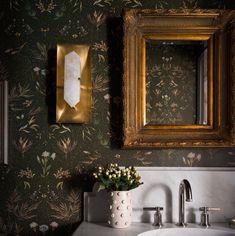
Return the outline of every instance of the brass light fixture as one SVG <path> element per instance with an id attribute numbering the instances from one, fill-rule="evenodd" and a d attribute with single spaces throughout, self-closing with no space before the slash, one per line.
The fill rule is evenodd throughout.
<path id="1" fill-rule="evenodd" d="M 86 45 L 61 45 L 57 45 L 57 70 L 56 109 L 56 121 L 59 123 L 88 123 L 90 119 L 91 105 L 91 87 L 90 56 L 90 47 Z"/>

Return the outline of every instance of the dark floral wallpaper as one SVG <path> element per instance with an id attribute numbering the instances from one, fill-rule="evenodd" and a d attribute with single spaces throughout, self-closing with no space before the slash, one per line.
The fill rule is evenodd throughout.
<path id="1" fill-rule="evenodd" d="M 122 150 L 120 146 L 122 123 L 122 99 L 121 95 L 122 75 L 122 26 L 121 13 L 123 8 L 235 8 L 235 2 L 231 0 L 175 0 L 50 0 L 9 0 L 0 2 L 0 26 L 1 30 L 0 43 L 0 80 L 7 79 L 9 83 L 9 106 L 10 110 L 9 121 L 9 166 L 1 166 L 0 187 L 0 229 L 1 235 L 69 235 L 82 219 L 82 192 L 90 187 L 87 174 L 96 165 L 116 162 L 122 165 L 153 166 L 235 166 L 235 149 L 206 149 Z M 69 124 L 58 124 L 54 123 L 55 72 L 56 68 L 55 57 L 56 43 L 88 44 L 92 46 L 92 67 L 93 97 L 92 120 L 89 125 Z"/>

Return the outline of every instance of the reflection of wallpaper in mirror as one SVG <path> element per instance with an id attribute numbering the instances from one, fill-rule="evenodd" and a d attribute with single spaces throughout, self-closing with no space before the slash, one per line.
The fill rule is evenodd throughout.
<path id="1" fill-rule="evenodd" d="M 197 124 L 197 100 L 198 102 L 197 93 L 197 81 L 198 73 L 197 71 L 198 59 L 204 50 L 206 42 L 201 41 L 172 41 L 148 40 L 146 43 L 146 124 Z"/>

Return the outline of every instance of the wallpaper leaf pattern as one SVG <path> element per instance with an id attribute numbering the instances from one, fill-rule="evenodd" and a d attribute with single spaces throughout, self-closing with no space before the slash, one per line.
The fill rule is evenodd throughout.
<path id="1" fill-rule="evenodd" d="M 147 44 L 146 73 L 146 105 L 147 109 L 146 114 L 146 122 L 150 123 L 167 124 L 196 124 L 196 119 L 196 64 L 197 58 L 195 46 L 181 44 L 171 41 L 161 42 L 160 40 L 155 46 L 150 40 Z M 190 51 L 189 55 L 187 55 L 186 51 Z"/>
<path id="2" fill-rule="evenodd" d="M 120 147 L 122 123 L 122 26 L 121 15 L 123 8 L 234 8 L 235 4 L 231 1 L 179 0 L 175 1 L 167 0 L 67 0 L 10 0 L 1 2 L 0 7 L 1 32 L 0 43 L 0 80 L 8 79 L 9 83 L 9 107 L 10 111 L 9 122 L 10 127 L 9 132 L 9 166 L 0 165 L 0 235 L 70 235 L 82 219 L 82 191 L 88 190 L 91 186 L 88 174 L 97 165 L 115 162 L 121 165 L 154 166 L 235 166 L 235 149 L 205 149 L 161 150 L 122 150 Z M 92 120 L 90 124 L 56 124 L 53 119 L 54 115 L 54 110 L 56 67 L 55 49 L 57 43 L 88 44 L 92 46 L 92 71 L 93 95 Z"/>

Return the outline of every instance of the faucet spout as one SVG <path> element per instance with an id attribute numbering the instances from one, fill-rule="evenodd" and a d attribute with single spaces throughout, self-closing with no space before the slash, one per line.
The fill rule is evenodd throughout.
<path id="1" fill-rule="evenodd" d="M 192 191 L 191 186 L 188 180 L 184 179 L 183 179 L 180 184 L 179 189 L 179 221 L 178 225 L 181 226 L 185 227 L 187 224 L 185 222 L 185 201 L 189 202 L 192 201 Z"/>
<path id="2" fill-rule="evenodd" d="M 191 202 L 192 200 L 192 193 L 191 186 L 188 180 L 184 179 L 181 183 L 181 184 L 183 188 L 180 188 L 186 192 L 184 192 L 185 194 L 185 199 L 187 202 Z"/>

